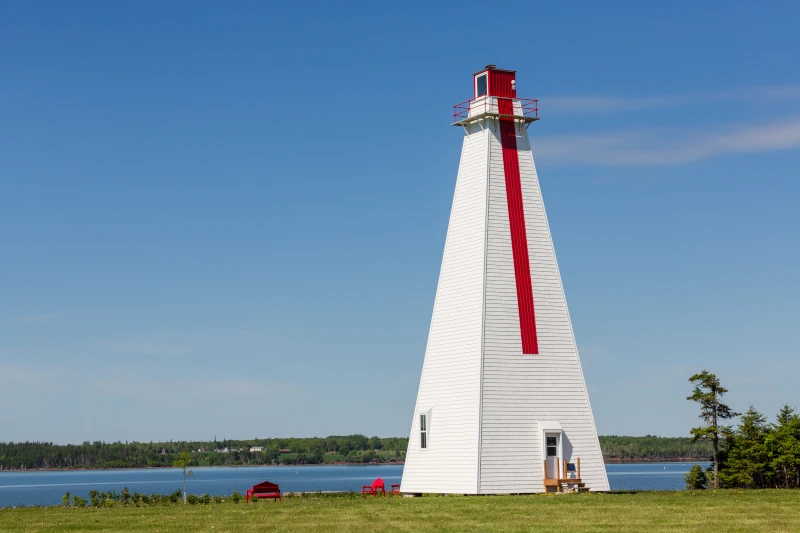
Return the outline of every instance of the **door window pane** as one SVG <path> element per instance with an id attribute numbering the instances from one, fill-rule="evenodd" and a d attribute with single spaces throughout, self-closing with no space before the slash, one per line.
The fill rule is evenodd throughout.
<path id="1" fill-rule="evenodd" d="M 558 436 L 551 436 L 547 435 L 546 440 L 547 456 L 552 457 L 556 456 L 558 452 Z"/>

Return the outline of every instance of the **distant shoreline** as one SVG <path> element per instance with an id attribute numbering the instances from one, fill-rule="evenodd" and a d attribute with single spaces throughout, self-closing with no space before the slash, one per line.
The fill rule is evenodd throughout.
<path id="1" fill-rule="evenodd" d="M 310 464 L 274 464 L 270 465 L 266 464 L 230 465 L 200 465 L 188 467 L 189 469 L 210 468 L 233 468 L 286 467 L 297 468 L 319 466 L 382 466 L 403 465 L 405 461 L 395 461 L 397 462 L 373 463 L 341 462 Z M 145 469 L 156 469 L 163 470 L 174 469 L 177 467 L 169 466 L 135 466 L 129 467 L 65 468 L 37 468 L 15 469 L 0 469 L 0 474 L 7 472 L 58 472 L 63 471 L 68 472 L 91 471 L 107 471 Z"/>
<path id="2" fill-rule="evenodd" d="M 698 462 L 706 462 L 711 460 L 710 458 L 696 457 L 663 458 L 624 458 L 610 457 L 608 458 L 604 458 L 604 464 L 622 464 L 645 463 L 675 463 Z"/>
<path id="3" fill-rule="evenodd" d="M 391 466 L 404 465 L 404 461 L 394 461 L 396 462 L 377 463 L 335 462 L 330 463 L 308 464 L 268 465 L 263 464 L 239 465 L 215 465 L 195 466 L 190 468 L 247 468 L 270 467 L 285 467 L 298 468 L 318 466 Z M 17 473 L 22 472 L 52 472 L 107 471 L 145 469 L 172 469 L 176 467 L 168 466 L 134 466 L 136 467 L 108 468 L 40 468 L 18 469 L 2 469 L 0 473 L 11 472 Z M 625 464 L 648 463 L 670 463 L 709 462 L 709 458 L 692 457 L 670 458 L 613 458 L 604 458 L 604 464 Z"/>

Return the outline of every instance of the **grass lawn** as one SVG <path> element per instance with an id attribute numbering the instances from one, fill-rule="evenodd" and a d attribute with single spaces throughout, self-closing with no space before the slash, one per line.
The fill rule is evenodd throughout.
<path id="1" fill-rule="evenodd" d="M 286 498 L 283 503 L 267 501 L 252 505 L 226 503 L 206 506 L 124 507 L 92 509 L 44 508 L 0 509 L 0 532 L 122 531 L 177 532 L 211 531 L 215 533 L 259 531 L 302 532 L 392 532 L 460 532 L 464 531 L 515 532 L 519 531 L 566 532 L 800 532 L 800 491 L 754 491 L 644 492 L 632 494 L 596 494 L 464 497 L 381 498 L 359 499 L 320 496 Z"/>

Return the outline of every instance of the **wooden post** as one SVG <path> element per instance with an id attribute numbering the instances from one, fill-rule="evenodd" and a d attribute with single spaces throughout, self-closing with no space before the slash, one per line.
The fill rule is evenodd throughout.
<path id="1" fill-rule="evenodd" d="M 567 461 L 565 458 L 563 461 L 563 469 L 562 473 L 563 475 L 563 479 L 567 479 L 568 478 L 567 467 Z"/>
<path id="2" fill-rule="evenodd" d="M 581 468 L 580 457 L 578 457 L 577 460 L 577 475 L 578 479 L 581 479 Z"/>
<path id="3" fill-rule="evenodd" d="M 556 482 L 557 492 L 559 492 L 559 494 L 562 490 L 560 482 L 558 481 L 559 477 L 559 471 L 560 465 L 559 458 L 556 456 L 554 459 L 554 478 L 556 479 L 557 483 Z"/>

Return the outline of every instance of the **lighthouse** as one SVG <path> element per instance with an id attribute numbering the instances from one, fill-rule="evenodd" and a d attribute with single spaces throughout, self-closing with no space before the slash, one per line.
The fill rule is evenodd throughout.
<path id="1" fill-rule="evenodd" d="M 454 125 L 464 131 L 463 145 L 430 328 L 400 490 L 405 494 L 432 493 L 491 494 L 610 490 L 528 137 L 528 127 L 539 119 L 537 100 L 517 97 L 516 72 L 489 65 L 473 75 L 473 98 L 454 106 Z"/>

